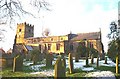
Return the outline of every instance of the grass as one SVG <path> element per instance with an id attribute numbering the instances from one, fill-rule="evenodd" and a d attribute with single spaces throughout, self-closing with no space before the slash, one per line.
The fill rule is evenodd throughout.
<path id="1" fill-rule="evenodd" d="M 13 73 L 12 68 L 7 68 L 3 69 L 0 73 L 1 76 L 2 74 L 2 77 L 47 77 L 45 75 L 41 74 L 31 74 L 29 73 L 36 72 L 36 71 L 30 69 L 29 66 L 24 66 L 23 69 L 23 71 L 18 71 L 20 72 L 16 71 L 18 72 L 14 72 Z M 41 67 L 41 71 L 42 70 L 54 69 L 54 65 L 50 66 L 52 67 L 47 67 L 45 66 Z"/>
<path id="2" fill-rule="evenodd" d="M 34 70 L 32 70 L 28 67 L 30 66 L 23 66 L 23 71 L 26 73 L 34 72 Z"/>
<path id="3" fill-rule="evenodd" d="M 84 72 L 80 72 L 78 73 L 68 74 L 65 76 L 71 79 L 74 79 L 75 76 L 77 79 L 77 77 L 81 79 L 87 79 L 85 77 L 86 73 Z"/>
<path id="4" fill-rule="evenodd" d="M 29 68 L 31 66 L 24 66 L 23 69 L 23 71 L 17 72 L 12 72 L 12 68 L 7 68 L 2 70 L 4 71 L 0 72 L 0 76 L 1 75 L 4 77 L 47 77 L 45 75 L 41 74 L 29 74 L 32 72 L 37 72 Z M 74 79 L 74 77 L 79 77 L 81 79 L 85 79 L 85 76 L 88 72 L 84 71 L 81 70 L 83 69 L 77 68 L 79 69 L 74 69 L 74 73 L 70 74 L 68 73 L 67 72 L 66 77 L 71 77 L 69 78 Z M 98 70 L 103 71 L 110 71 L 114 73 L 117 79 L 120 77 L 120 74 L 116 74 L 115 73 L 115 67 L 103 66 L 98 66 L 100 67 L 95 67 L 95 70 L 94 70 L 89 72 L 91 72 Z M 48 67 L 44 66 L 39 69 L 44 70 L 54 69 L 54 65 L 50 66 L 52 67 Z M 92 67 L 91 63 L 89 66 L 83 66 L 86 67 Z M 67 71 L 69 71 L 68 67 L 66 70 Z M 40 62 L 39 64 L 41 64 Z M 120 71 L 118 72 L 120 73 Z M 120 67 L 119 68 L 120 70 Z"/>
<path id="5" fill-rule="evenodd" d="M 79 68 L 76 69 L 75 68 L 72 74 L 67 73 L 66 76 L 69 77 L 84 77 L 85 76 L 87 72 L 83 71 Z M 67 71 L 69 70 L 67 69 L 66 69 Z"/>
<path id="6" fill-rule="evenodd" d="M 0 72 L 0 76 L 1 75 L 4 77 L 47 77 L 45 75 L 41 74 L 29 74 L 34 71 L 29 70 L 29 69 L 26 65 L 24 68 L 24 71 L 16 72 L 12 72 L 12 68 L 7 68 L 2 70 L 4 71 Z M 74 69 L 74 73 L 70 74 L 68 73 L 67 72 L 66 77 L 73 79 L 75 78 L 73 77 L 79 77 L 81 79 L 85 79 L 85 75 L 89 72 L 83 71 L 81 70 L 83 69 L 77 68 L 79 69 Z M 116 77 L 116 79 L 119 79 L 120 75 L 120 74 L 115 74 L 115 67 L 99 66 L 101 67 L 96 67 L 95 70 L 106 71 L 110 71 L 114 73 Z M 54 69 L 54 66 L 50 67 L 49 67 L 44 66 L 40 68 L 43 70 Z M 68 71 L 68 68 L 65 70 Z M 90 72 L 92 72 L 91 70 Z"/>
<path id="7" fill-rule="evenodd" d="M 5 68 L 7 69 L 3 69 L 1 73 L 0 71 L 0 75 L 2 75 L 2 77 L 29 77 L 30 75 L 26 73 L 21 71 L 22 72 L 13 72 L 11 68 Z"/>
<path id="8" fill-rule="evenodd" d="M 105 66 L 102 66 L 94 68 L 101 71 L 111 71 L 112 72 L 115 74 L 116 78 L 117 79 L 119 79 L 120 77 L 120 71 L 119 69 L 119 74 L 116 74 L 115 71 L 116 73 L 116 68 L 114 67 Z M 119 68 L 120 70 L 120 67 Z"/>
<path id="9" fill-rule="evenodd" d="M 50 66 L 52 67 L 48 67 L 44 66 L 40 68 L 43 70 L 45 70 L 54 69 L 54 65 Z"/>
<path id="10" fill-rule="evenodd" d="M 116 68 L 115 67 L 103 66 L 98 66 L 100 67 L 95 67 L 95 69 L 103 71 L 110 71 L 114 73 L 115 73 L 116 69 L 115 71 Z M 120 67 L 119 68 L 120 70 Z"/>
<path id="11" fill-rule="evenodd" d="M 0 71 L 0 75 L 2 75 L 2 77 L 46 77 L 46 75 L 40 74 L 29 74 L 34 71 L 28 70 L 27 69 L 22 71 L 13 72 L 11 68 L 5 68 L 7 69 L 3 69 L 1 73 Z M 26 66 L 26 68 L 27 68 L 27 67 Z M 45 69 L 46 69 L 46 68 L 45 67 Z"/>

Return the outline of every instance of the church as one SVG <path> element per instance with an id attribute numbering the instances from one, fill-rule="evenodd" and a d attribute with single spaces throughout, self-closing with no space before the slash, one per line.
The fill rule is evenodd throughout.
<path id="1" fill-rule="evenodd" d="M 40 50 L 42 54 L 44 50 L 46 50 L 50 53 L 53 53 L 58 54 L 71 52 L 72 53 L 76 52 L 77 47 L 82 43 L 83 44 L 87 47 L 93 48 L 97 50 L 101 56 L 102 53 L 103 55 L 103 50 L 104 50 L 101 38 L 101 30 L 98 32 L 81 33 L 75 34 L 70 33 L 70 34 L 58 36 L 54 36 L 38 37 L 34 37 L 34 25 L 28 24 L 26 22 L 24 23 L 17 24 L 17 28 L 16 33 L 15 42 L 17 49 L 20 53 L 20 51 L 25 51 L 26 54 L 30 51 L 36 48 Z"/>

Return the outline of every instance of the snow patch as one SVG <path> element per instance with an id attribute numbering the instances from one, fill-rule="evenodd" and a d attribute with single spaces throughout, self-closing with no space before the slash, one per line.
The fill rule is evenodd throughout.
<path id="1" fill-rule="evenodd" d="M 116 79 L 114 75 L 111 71 L 96 71 L 96 72 L 91 72 L 85 75 L 85 77 L 100 77 L 96 79 L 99 79 L 99 78 L 101 79 Z M 101 77 L 101 78 L 100 78 Z"/>
<path id="2" fill-rule="evenodd" d="M 46 65 L 44 64 L 39 64 L 41 65 L 36 65 L 30 66 L 30 69 L 36 71 L 40 71 L 42 69 L 40 68 Z"/>
<path id="3" fill-rule="evenodd" d="M 33 72 L 29 74 L 41 74 L 47 76 L 54 76 L 54 72 L 53 74 L 54 70 L 50 69 L 51 70 L 46 70 L 39 72 Z"/>
<path id="4" fill-rule="evenodd" d="M 22 63 L 24 64 L 22 65 L 27 66 L 29 66 L 34 63 L 31 61 L 26 61 Z"/>
<path id="5" fill-rule="evenodd" d="M 91 71 L 95 69 L 93 67 L 89 67 L 85 68 L 85 67 L 81 69 L 84 71 Z"/>

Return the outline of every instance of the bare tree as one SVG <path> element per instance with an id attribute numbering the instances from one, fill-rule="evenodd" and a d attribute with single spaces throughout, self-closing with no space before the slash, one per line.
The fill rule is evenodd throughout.
<path id="1" fill-rule="evenodd" d="M 3 33 L 3 32 L 7 32 L 3 29 L 0 29 L 0 41 L 4 41 L 3 40 L 5 36 Z"/>
<path id="2" fill-rule="evenodd" d="M 8 21 L 8 19 L 10 23 L 13 21 L 15 21 L 15 17 L 19 17 L 19 19 L 22 15 L 27 14 L 33 15 L 33 13 L 30 13 L 23 9 L 24 5 L 23 7 L 22 4 L 20 0 L 0 0 L 0 20 L 2 20 L 2 22 L 0 22 L 2 24 L 6 24 Z M 44 9 L 49 10 L 47 6 L 50 5 L 48 3 L 43 0 L 30 0 L 30 4 L 34 7 L 36 7 L 38 9 L 38 13 L 39 12 L 41 8 L 46 8 Z"/>
<path id="3" fill-rule="evenodd" d="M 23 5 L 22 4 L 22 0 L 0 0 L 0 25 L 6 24 L 10 24 L 9 25 L 13 22 L 15 22 L 16 18 L 21 18 L 23 15 L 27 14 L 35 17 L 32 12 L 29 12 L 25 10 Z M 35 7 L 36 11 L 38 11 L 39 14 L 41 8 L 42 9 L 51 10 L 48 8 L 49 4 L 49 3 L 44 0 L 27 0 L 29 1 L 27 5 L 26 3 L 27 6 L 29 4 L 33 6 L 31 7 Z M 2 30 L 0 30 L 0 42 L 4 37 L 4 35 Z"/>

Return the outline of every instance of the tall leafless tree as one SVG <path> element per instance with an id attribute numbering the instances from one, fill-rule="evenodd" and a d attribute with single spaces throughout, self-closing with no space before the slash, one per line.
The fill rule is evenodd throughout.
<path id="1" fill-rule="evenodd" d="M 32 15 L 30 16 L 34 16 L 32 12 L 29 12 L 25 10 L 23 5 L 22 4 L 22 0 L 0 0 L 0 25 L 2 26 L 4 24 L 11 24 L 13 21 L 14 23 L 17 17 L 20 18 L 24 15 L 27 14 Z M 49 4 L 49 3 L 44 0 L 27 0 L 30 2 L 27 2 L 31 5 L 33 6 L 31 7 L 35 7 L 36 11 L 40 12 L 40 8 L 41 9 L 51 10 L 48 8 Z M 0 29 L 0 40 L 2 40 L 3 36 L 4 36 L 2 32 L 2 29 Z"/>
<path id="2" fill-rule="evenodd" d="M 13 18 L 18 17 L 20 18 L 22 15 L 27 14 L 33 15 L 33 13 L 30 13 L 23 9 L 25 7 L 23 6 L 22 5 L 21 0 L 0 0 L 0 22 L 1 20 L 0 24 L 6 24 L 8 21 L 9 20 L 10 24 L 13 20 L 14 21 L 16 20 Z M 30 0 L 29 4 L 30 2 L 30 6 L 31 4 L 34 8 L 35 6 L 38 10 L 38 12 L 39 12 L 41 8 L 46 8 L 44 9 L 49 10 L 47 6 L 50 4 L 48 3 L 43 0 Z"/>

